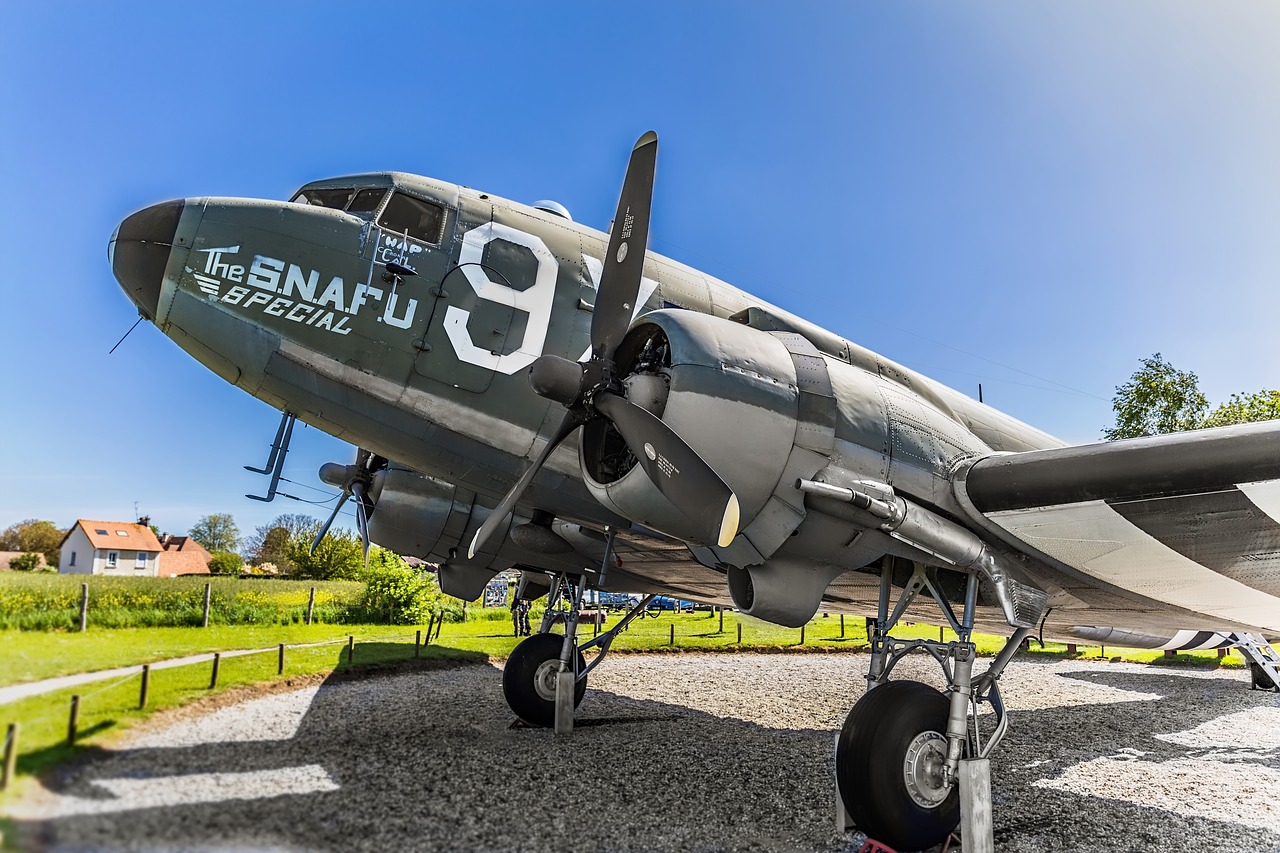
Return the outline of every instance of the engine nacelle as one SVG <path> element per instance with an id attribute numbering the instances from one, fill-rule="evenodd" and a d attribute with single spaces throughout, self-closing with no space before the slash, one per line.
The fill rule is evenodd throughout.
<path id="1" fill-rule="evenodd" d="M 751 525 L 773 501 L 781 483 L 792 493 L 792 483 L 783 481 L 784 473 L 790 476 L 801 416 L 802 382 L 797 379 L 796 355 L 779 336 L 731 321 L 690 311 L 662 310 L 645 315 L 628 333 L 617 350 L 616 363 L 632 401 L 662 418 L 719 473 L 735 492 L 741 508 L 740 540 L 748 539 L 731 559 L 723 549 L 715 549 L 716 560 L 740 566 L 764 560 L 804 517 L 803 502 L 798 499 L 753 538 Z M 584 481 L 596 499 L 606 507 L 638 523 L 686 541 L 698 543 L 697 532 L 639 468 L 614 428 L 602 419 L 585 427 L 579 446 Z M 799 467 L 816 470 L 825 460 L 810 452 Z"/>

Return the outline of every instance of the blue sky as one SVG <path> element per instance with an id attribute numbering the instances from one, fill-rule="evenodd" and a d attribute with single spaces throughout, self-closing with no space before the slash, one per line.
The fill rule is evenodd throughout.
<path id="1" fill-rule="evenodd" d="M 1280 235 L 1280 10 L 1263 2 L 984 3 L 507 3 L 9 3 L 0 14 L 0 165 L 9 199 L 0 208 L 0 527 L 26 517 L 129 519 L 136 504 L 166 531 L 179 533 L 206 512 L 233 512 L 244 533 L 282 512 L 326 512 L 287 501 L 259 505 L 242 497 L 266 485 L 240 466 L 263 463 L 279 415 L 216 377 L 145 323 L 109 358 L 106 353 L 137 317 L 106 264 L 106 241 L 119 219 L 153 201 L 206 194 L 282 198 L 313 178 L 392 168 L 459 182 L 520 201 L 556 198 L 580 221 L 603 226 L 611 216 L 630 144 L 648 128 L 662 136 L 651 247 L 738 285 L 972 395 L 981 381 L 987 402 L 1072 442 L 1094 441 L 1111 421 L 1112 391 L 1153 351 L 1198 374 L 1209 399 L 1280 385 L 1275 334 Z M 324 460 L 350 461 L 351 448 L 312 429 L 299 430 L 286 472 L 293 494 L 324 501 L 314 472 Z"/>

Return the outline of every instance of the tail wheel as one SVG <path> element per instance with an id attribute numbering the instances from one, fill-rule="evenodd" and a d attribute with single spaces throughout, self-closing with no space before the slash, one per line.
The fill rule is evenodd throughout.
<path id="1" fill-rule="evenodd" d="M 847 812 L 859 828 L 873 838 L 901 850 L 923 850 L 942 842 L 960 821 L 957 786 L 944 784 L 943 772 L 947 751 L 946 728 L 949 706 L 946 696 L 928 685 L 909 681 L 890 681 L 868 692 L 852 709 L 842 729 L 836 746 L 836 775 L 838 788 Z"/>
<path id="2" fill-rule="evenodd" d="M 532 635 L 516 646 L 503 669 L 502 683 L 504 696 L 510 707 L 520 719 L 533 726 L 550 727 L 554 725 L 556 681 L 564 638 L 557 634 L 546 633 Z M 586 679 L 581 677 L 574 686 L 574 708 L 579 705 L 585 693 Z M 580 673 L 585 668 L 585 660 L 579 651 L 577 655 L 577 668 Z"/>

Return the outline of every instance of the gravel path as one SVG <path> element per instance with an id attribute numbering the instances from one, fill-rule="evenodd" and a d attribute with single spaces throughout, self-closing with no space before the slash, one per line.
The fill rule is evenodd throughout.
<path id="1" fill-rule="evenodd" d="M 865 655 L 680 655 L 615 656 L 594 673 L 572 737 L 512 726 L 496 667 L 475 666 L 342 682 L 259 698 L 204 713 L 161 715 L 91 761 L 70 769 L 8 811 L 39 850 L 350 851 L 855 851 L 862 838 L 834 832 L 830 773 L 833 733 L 862 689 Z M 1248 691 L 1246 676 L 1119 664 L 1014 662 L 1003 680 L 1012 728 L 993 766 L 998 851 L 1280 851 L 1280 695 Z M 937 683 L 932 661 L 910 659 L 894 674 Z"/>

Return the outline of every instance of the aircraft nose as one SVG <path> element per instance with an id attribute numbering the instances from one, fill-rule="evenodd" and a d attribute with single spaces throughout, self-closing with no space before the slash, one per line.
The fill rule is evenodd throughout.
<path id="1" fill-rule="evenodd" d="M 151 206 L 130 215 L 118 227 L 109 242 L 109 258 L 114 274 L 122 288 L 147 319 L 155 321 L 164 276 L 185 202 L 177 200 Z"/>

